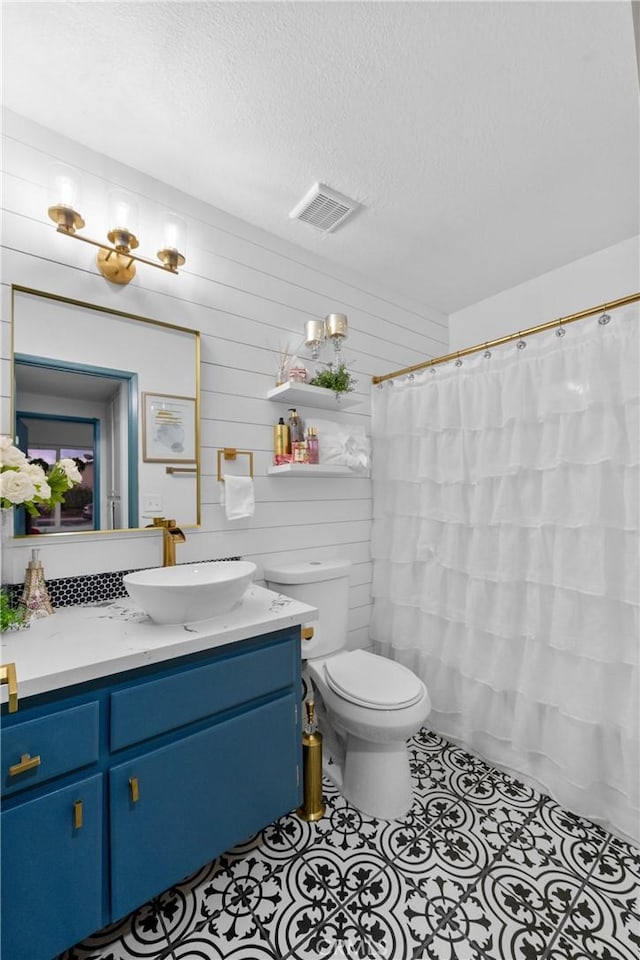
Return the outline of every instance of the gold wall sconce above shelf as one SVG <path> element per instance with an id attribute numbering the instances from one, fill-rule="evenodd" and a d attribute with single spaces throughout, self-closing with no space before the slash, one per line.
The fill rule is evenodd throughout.
<path id="1" fill-rule="evenodd" d="M 247 456 L 249 459 L 249 475 L 252 479 L 254 475 L 253 462 L 253 451 L 243 450 L 239 450 L 235 448 L 219 448 L 217 452 L 217 478 L 219 482 L 223 482 L 222 469 L 222 458 L 226 461 L 231 461 L 236 460 L 238 456 Z"/>
<path id="2" fill-rule="evenodd" d="M 333 343 L 336 361 L 340 359 L 343 341 L 348 338 L 348 320 L 346 314 L 327 314 L 324 321 L 314 320 L 307 321 L 305 327 L 305 346 L 310 349 L 312 359 L 317 360 L 326 341 L 331 340 Z"/>
<path id="3" fill-rule="evenodd" d="M 139 262 L 175 274 L 185 262 L 184 252 L 186 241 L 186 224 L 174 214 L 167 214 L 165 218 L 163 245 L 157 254 L 158 262 L 132 253 L 139 245 L 136 234 L 137 210 L 133 197 L 121 190 L 112 190 L 109 194 L 109 222 L 111 226 L 107 233 L 109 244 L 91 239 L 77 232 L 85 227 L 84 219 L 78 210 L 78 182 L 73 170 L 64 164 L 52 164 L 49 177 L 49 198 L 48 216 L 56 224 L 57 232 L 99 248 L 96 261 L 100 273 L 110 282 L 127 285 L 136 274 L 135 263 Z"/>

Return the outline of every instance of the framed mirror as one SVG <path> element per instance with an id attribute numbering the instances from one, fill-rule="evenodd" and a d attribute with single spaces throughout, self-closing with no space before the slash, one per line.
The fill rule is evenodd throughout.
<path id="1" fill-rule="evenodd" d="M 158 516 L 174 518 L 181 528 L 200 525 L 200 338 L 196 330 L 16 285 L 12 286 L 12 421 L 16 442 L 27 456 L 46 468 L 62 458 L 74 459 L 83 479 L 66 494 L 63 503 L 32 518 L 21 508 L 14 509 L 15 537 L 91 533 L 145 528 Z"/>

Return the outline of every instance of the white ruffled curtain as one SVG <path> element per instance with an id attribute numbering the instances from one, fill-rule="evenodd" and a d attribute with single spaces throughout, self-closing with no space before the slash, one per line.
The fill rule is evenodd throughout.
<path id="1" fill-rule="evenodd" d="M 551 794 L 559 802 L 637 843 L 639 818 L 638 649 L 639 576 L 639 352 L 637 319 L 615 316 L 606 327 L 593 318 L 567 327 L 560 338 L 555 331 L 531 336 L 520 350 L 514 343 L 452 363 L 388 382 L 374 392 L 373 638 L 377 651 L 409 666 L 426 682 L 433 703 L 429 726 Z"/>

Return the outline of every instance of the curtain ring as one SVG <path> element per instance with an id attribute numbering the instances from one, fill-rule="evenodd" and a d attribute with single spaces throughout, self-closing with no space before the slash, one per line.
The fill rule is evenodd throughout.
<path id="1" fill-rule="evenodd" d="M 491 351 L 488 347 L 488 342 L 485 342 L 485 350 L 483 354 L 483 358 L 487 359 L 491 358 L 492 355 Z"/>
<path id="2" fill-rule="evenodd" d="M 459 350 L 457 353 L 457 358 L 455 361 L 455 366 L 458 367 L 462 366 L 463 362 L 461 358 L 460 359 Z"/>
<path id="3" fill-rule="evenodd" d="M 523 338 L 522 340 L 522 335 L 520 331 L 519 330 L 518 335 L 521 339 L 518 340 L 516 344 L 517 350 L 521 350 L 525 349 L 527 345 L 525 340 Z"/>
<path id="4" fill-rule="evenodd" d="M 560 325 L 556 328 L 555 332 L 555 336 L 559 338 L 561 338 L 565 336 L 566 332 L 565 328 L 561 325 Z"/>
<path id="5" fill-rule="evenodd" d="M 602 326 L 606 325 L 611 321 L 611 316 L 606 312 L 607 308 L 607 304 L 605 302 L 603 312 L 598 318 L 598 324 Z"/>

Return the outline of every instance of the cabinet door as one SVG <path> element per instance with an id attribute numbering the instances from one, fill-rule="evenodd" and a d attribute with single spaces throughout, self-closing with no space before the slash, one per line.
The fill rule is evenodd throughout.
<path id="1" fill-rule="evenodd" d="M 102 926 L 102 834 L 103 824 L 102 775 L 99 774 L 4 811 L 1 816 L 1 876 L 2 960 L 48 960 Z"/>
<path id="2" fill-rule="evenodd" d="M 297 767 L 300 747 L 295 716 L 295 697 L 291 694 L 215 725 L 113 768 L 110 773 L 111 859 L 112 921 L 178 881 L 299 804 Z"/>

